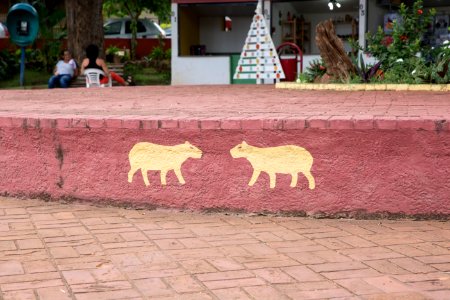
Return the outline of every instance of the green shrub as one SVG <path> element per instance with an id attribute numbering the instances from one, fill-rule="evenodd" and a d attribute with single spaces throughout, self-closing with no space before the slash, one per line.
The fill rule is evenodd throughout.
<path id="1" fill-rule="evenodd" d="M 326 67 L 322 59 L 313 59 L 315 60 L 311 61 L 309 67 L 307 67 L 305 75 L 307 76 L 306 80 L 309 82 L 314 82 L 315 78 L 319 78 L 326 74 Z"/>
<path id="2" fill-rule="evenodd" d="M 45 59 L 43 54 L 42 54 L 41 50 L 37 49 L 25 49 L 25 67 L 28 69 L 37 70 L 41 71 L 46 69 Z M 21 57 L 21 49 L 19 49 L 15 51 L 16 58 L 20 63 Z"/>
<path id="3" fill-rule="evenodd" d="M 116 55 L 120 50 L 120 48 L 116 46 L 112 45 L 108 47 L 105 52 L 107 56 L 108 55 Z"/>
<path id="4" fill-rule="evenodd" d="M 42 49 L 33 49 L 29 48 L 25 49 L 25 65 L 27 69 L 39 71 L 45 71 L 51 73 L 57 63 L 61 58 L 60 42 L 55 42 L 53 43 L 46 43 Z M 15 58 L 20 64 L 21 54 L 21 49 L 15 50 Z"/>
<path id="5" fill-rule="evenodd" d="M 164 50 L 163 46 L 159 45 L 161 46 L 154 47 L 152 51 L 149 55 L 145 60 L 159 72 L 170 72 L 170 67 L 171 51 L 170 49 L 166 50 Z"/>
<path id="6" fill-rule="evenodd" d="M 165 59 L 165 53 L 164 49 L 160 46 L 156 46 L 158 47 L 154 47 L 152 51 L 149 55 L 149 58 L 153 60 L 154 61 L 159 61 Z"/>
<path id="7" fill-rule="evenodd" d="M 424 39 L 435 15 L 435 10 L 431 8 L 428 12 L 423 9 L 423 0 L 416 0 L 411 8 L 402 3 L 399 10 L 400 17 L 399 21 L 394 21 L 392 35 L 385 34 L 380 26 L 375 34 L 368 34 L 367 40 L 368 44 L 367 51 L 381 62 L 381 67 L 384 72 L 384 81 L 395 83 L 445 83 L 449 82 L 450 75 L 448 69 L 448 65 L 450 62 L 450 50 L 447 43 L 440 47 L 432 48 Z"/>
<path id="8" fill-rule="evenodd" d="M 43 45 L 41 51 L 40 49 L 40 53 L 43 57 L 43 70 L 45 70 L 48 72 L 52 72 L 57 62 L 62 58 L 61 55 L 61 42 L 58 40 L 55 40 L 51 41 L 46 41 Z M 34 50 L 38 52 L 39 49 Z"/>
<path id="9" fill-rule="evenodd" d="M 171 48 L 170 48 L 166 50 L 165 53 L 165 59 L 166 59 L 170 60 L 171 58 Z"/>
<path id="10" fill-rule="evenodd" d="M 13 54 L 6 50 L 2 50 L 0 53 L 0 80 L 4 80 L 10 78 L 15 74 L 19 72 L 19 63 L 17 59 Z"/>

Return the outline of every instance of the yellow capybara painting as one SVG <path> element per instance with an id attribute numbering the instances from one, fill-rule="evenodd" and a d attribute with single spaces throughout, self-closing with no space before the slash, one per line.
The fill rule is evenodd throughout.
<path id="1" fill-rule="evenodd" d="M 152 170 L 160 170 L 161 185 L 166 185 L 166 176 L 169 170 L 173 170 L 181 184 L 186 184 L 181 172 L 181 165 L 189 158 L 196 158 L 198 159 L 202 157 L 202 151 L 198 148 L 186 141 L 184 144 L 169 146 L 160 145 L 146 142 L 142 142 L 135 144 L 129 153 L 130 170 L 128 173 L 128 182 L 132 182 L 135 172 L 140 169 L 146 186 L 149 186 L 147 171 Z"/>
<path id="2" fill-rule="evenodd" d="M 276 173 L 285 174 L 290 174 L 292 177 L 290 187 L 295 187 L 297 184 L 299 171 L 304 174 L 308 181 L 310 190 L 315 188 L 315 180 L 311 173 L 311 169 L 313 162 L 313 157 L 307 150 L 299 146 L 291 145 L 262 148 L 251 146 L 244 141 L 240 144 L 239 144 L 230 150 L 231 156 L 234 158 L 245 158 L 249 161 L 253 168 L 253 173 L 248 185 L 253 187 L 261 172 L 265 172 L 269 175 L 270 181 L 270 188 L 274 188 L 276 181 Z"/>

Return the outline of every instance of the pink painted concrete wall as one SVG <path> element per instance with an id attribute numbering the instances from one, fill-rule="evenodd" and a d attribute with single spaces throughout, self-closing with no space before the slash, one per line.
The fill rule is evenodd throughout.
<path id="1" fill-rule="evenodd" d="M 377 129 L 361 130 L 325 130 L 310 128 L 295 130 L 237 130 L 184 128 L 164 129 L 88 128 L 81 124 L 74 128 L 52 128 L 41 123 L 40 128 L 26 127 L 0 127 L 0 192 L 11 195 L 48 196 L 55 198 L 67 197 L 93 201 L 128 202 L 166 207 L 196 209 L 220 209 L 254 211 L 323 213 L 330 214 L 363 211 L 367 213 L 383 212 L 412 214 L 450 214 L 450 131 L 404 129 L 384 130 Z M 269 177 L 263 173 L 252 187 L 248 185 L 252 172 L 251 164 L 245 158 L 233 159 L 229 150 L 244 140 L 253 146 L 270 147 L 284 145 L 295 145 L 303 147 L 311 153 L 314 159 L 312 173 L 315 178 L 316 188 L 310 191 L 306 178 L 300 173 L 297 187 L 290 188 L 291 175 L 278 174 L 275 189 L 269 189 Z M 147 188 L 139 171 L 135 173 L 132 184 L 126 180 L 129 169 L 128 153 L 135 144 L 144 141 L 168 146 L 189 142 L 203 151 L 202 159 L 188 159 L 182 166 L 182 173 L 186 181 L 186 185 L 181 185 L 173 172 L 168 173 L 166 186 L 161 186 L 159 171 L 148 171 L 150 184 Z"/>

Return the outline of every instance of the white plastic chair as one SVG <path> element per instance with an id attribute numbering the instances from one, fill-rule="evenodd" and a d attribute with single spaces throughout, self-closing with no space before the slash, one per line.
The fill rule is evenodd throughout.
<path id="1" fill-rule="evenodd" d="M 108 78 L 108 83 L 104 84 L 100 84 L 100 75 L 106 76 L 105 75 L 105 73 L 101 70 L 93 68 L 89 68 L 84 70 L 84 74 L 86 79 L 86 86 L 87 88 L 94 87 L 111 87 L 112 85 L 112 80 L 110 74 Z"/>

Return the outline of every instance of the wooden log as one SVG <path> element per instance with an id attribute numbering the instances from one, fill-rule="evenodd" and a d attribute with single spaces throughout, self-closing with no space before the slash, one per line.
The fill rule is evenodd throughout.
<path id="1" fill-rule="evenodd" d="M 334 79 L 344 82 L 349 82 L 352 75 L 356 73 L 355 67 L 346 52 L 342 41 L 336 34 L 332 20 L 327 20 L 320 23 L 316 26 L 316 42 L 325 65 L 327 69 L 327 73 Z"/>

